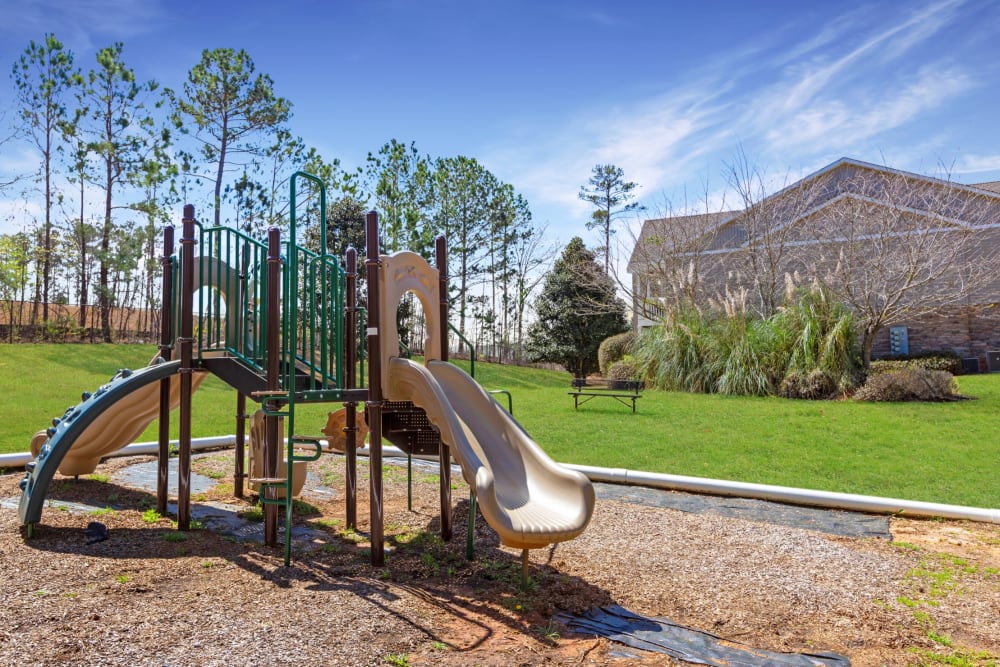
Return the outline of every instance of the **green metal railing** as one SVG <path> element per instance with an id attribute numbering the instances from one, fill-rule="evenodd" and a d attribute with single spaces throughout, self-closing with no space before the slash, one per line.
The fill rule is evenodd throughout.
<path id="1" fill-rule="evenodd" d="M 262 324 L 267 318 L 267 308 L 265 271 L 267 252 L 266 244 L 250 237 L 241 231 L 226 227 L 200 228 L 200 250 L 196 272 L 202 291 L 198 316 L 198 354 L 218 350 L 239 358 L 247 365 L 257 370 L 263 370 L 263 361 L 266 356 L 266 341 Z M 203 289 L 213 287 L 207 298 Z"/>
<path id="2" fill-rule="evenodd" d="M 449 329 L 463 342 L 467 345 L 470 351 L 470 376 L 475 379 L 475 373 L 476 351 L 475 346 L 461 333 L 459 329 L 449 322 L 448 325 Z"/>
<path id="3" fill-rule="evenodd" d="M 223 351 L 238 358 L 255 370 L 262 371 L 266 348 L 263 323 L 267 319 L 265 270 L 267 249 L 265 244 L 250 237 L 238 230 L 226 227 L 205 228 L 195 221 L 199 242 L 199 253 L 195 258 L 194 274 L 199 292 L 194 315 L 194 331 L 199 357 L 214 351 Z M 171 258 L 177 267 L 173 270 L 174 291 L 174 321 L 180 321 L 180 255 Z"/>

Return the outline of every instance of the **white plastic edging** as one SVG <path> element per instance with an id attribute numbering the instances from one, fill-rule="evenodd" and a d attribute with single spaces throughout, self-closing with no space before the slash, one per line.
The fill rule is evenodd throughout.
<path id="1" fill-rule="evenodd" d="M 235 446 L 235 435 L 220 436 L 197 438 L 192 438 L 191 444 L 192 450 L 197 450 Z M 158 453 L 158 442 L 152 442 L 134 443 L 126 446 L 106 456 L 124 456 L 154 454 Z M 23 453 L 0 454 L 0 468 L 9 467 L 22 467 L 35 458 L 28 452 Z M 177 440 L 171 440 L 170 445 L 174 448 L 179 444 Z"/>
<path id="2" fill-rule="evenodd" d="M 884 513 L 908 516 L 937 517 L 952 519 L 963 519 L 1000 524 L 1000 509 L 981 508 L 823 491 L 656 473 L 568 464 L 563 464 L 568 468 L 581 472 L 593 481 L 626 484 L 715 495 L 740 497 L 767 500 L 826 508 L 831 508 L 873 513 Z"/>
<path id="3" fill-rule="evenodd" d="M 565 467 L 584 473 L 591 481 L 641 486 L 722 496 L 751 498 L 824 508 L 832 508 L 880 514 L 961 519 L 1000 524 L 1000 509 L 981 508 L 796 488 L 629 470 L 621 468 L 606 468 L 562 463 Z M 192 450 L 235 446 L 235 435 L 192 439 Z M 156 454 L 159 450 L 157 441 L 128 445 L 110 456 Z M 0 455 L 0 467 L 20 467 L 32 460 L 30 453 Z M 383 445 L 383 456 L 406 457 L 405 453 L 395 447 Z M 358 456 L 368 456 L 368 448 L 358 448 Z M 437 460 L 436 456 L 414 456 L 414 458 Z M 178 445 L 174 439 L 170 445 Z"/>
<path id="4" fill-rule="evenodd" d="M 192 450 L 196 451 L 205 449 L 235 447 L 235 435 L 221 436 L 197 438 L 192 439 Z M 158 442 L 151 441 L 131 444 L 106 456 L 154 455 L 158 453 Z M 22 453 L 0 454 L 0 468 L 7 468 L 22 467 L 35 458 L 28 452 Z M 393 446 L 383 446 L 383 456 L 392 457 L 405 457 L 406 453 Z M 412 458 L 431 460 L 437 460 L 436 456 L 416 455 Z M 326 440 L 319 440 L 325 452 L 332 452 Z M 358 455 L 367 456 L 369 452 L 368 448 L 358 448 Z M 179 440 L 171 440 L 170 444 L 173 448 L 179 445 Z"/>

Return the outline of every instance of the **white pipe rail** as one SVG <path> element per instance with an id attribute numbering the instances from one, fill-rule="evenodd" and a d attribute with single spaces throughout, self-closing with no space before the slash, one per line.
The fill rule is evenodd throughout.
<path id="1" fill-rule="evenodd" d="M 581 465 L 563 464 L 588 476 L 591 481 L 641 486 L 711 495 L 749 498 L 824 508 L 913 517 L 937 517 L 949 519 L 961 519 L 1000 524 L 1000 509 L 981 508 L 806 489 L 638 471 L 619 468 L 605 468 Z M 192 449 L 197 450 L 235 446 L 235 435 L 192 439 Z M 158 442 L 147 442 L 129 445 L 111 455 L 118 456 L 157 454 Z M 22 467 L 32 459 L 30 453 L 0 455 L 0 468 Z M 383 446 L 383 456 L 406 457 L 406 453 L 393 446 Z M 358 454 L 365 457 L 368 453 L 368 448 L 358 448 Z M 435 456 L 414 456 L 416 458 L 437 460 Z M 325 441 L 320 441 L 327 450 Z M 175 439 L 170 445 L 178 444 Z"/>
<path id="2" fill-rule="evenodd" d="M 234 435 L 220 436 L 197 438 L 192 438 L 192 450 L 196 450 L 231 447 L 235 446 L 235 434 Z M 108 455 L 110 456 L 157 455 L 159 444 L 155 441 L 151 442 L 135 443 L 126 446 Z M 0 454 L 0 468 L 22 467 L 35 458 L 28 452 L 23 453 Z M 172 440 L 169 444 L 173 447 L 178 446 L 178 440 Z"/>
<path id="3" fill-rule="evenodd" d="M 643 486 L 705 494 L 749 498 L 794 504 L 872 513 L 916 517 L 936 517 L 952 519 L 965 519 L 983 522 L 1000 523 L 1000 509 L 990 509 L 824 491 L 720 480 L 628 470 L 565 464 L 569 468 L 583 472 L 593 481 Z"/>

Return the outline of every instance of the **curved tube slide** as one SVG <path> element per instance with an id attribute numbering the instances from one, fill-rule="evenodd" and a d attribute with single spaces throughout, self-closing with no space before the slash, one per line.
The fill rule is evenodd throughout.
<path id="1" fill-rule="evenodd" d="M 581 534 L 589 522 L 595 506 L 594 490 L 587 476 L 555 463 L 476 381 L 459 368 L 447 362 L 429 360 L 426 367 L 395 356 L 389 360 L 387 396 L 390 400 L 410 401 L 425 411 L 460 465 L 466 481 L 475 492 L 483 516 L 506 546 L 523 549 L 540 548 L 552 543 L 569 540 Z"/>

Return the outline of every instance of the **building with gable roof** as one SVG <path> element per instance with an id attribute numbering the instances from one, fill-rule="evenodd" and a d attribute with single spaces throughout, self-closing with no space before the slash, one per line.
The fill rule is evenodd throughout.
<path id="1" fill-rule="evenodd" d="M 872 357 L 949 350 L 965 358 L 969 368 L 1000 370 L 1000 181 L 966 185 L 844 158 L 740 210 L 645 220 L 626 268 L 631 275 L 633 324 L 636 331 L 656 323 L 668 307 L 734 304 L 767 315 L 780 305 L 789 288 L 821 281 L 873 329 L 867 337 Z"/>

